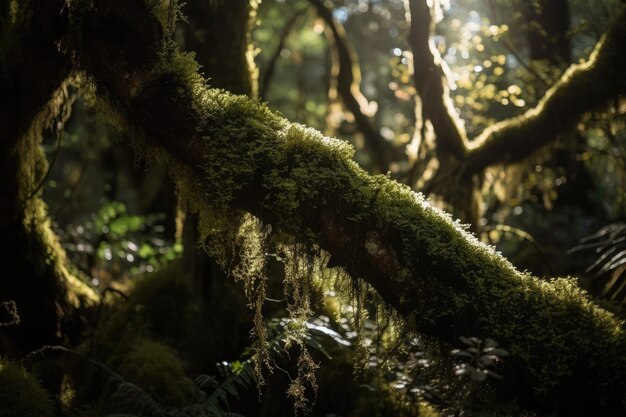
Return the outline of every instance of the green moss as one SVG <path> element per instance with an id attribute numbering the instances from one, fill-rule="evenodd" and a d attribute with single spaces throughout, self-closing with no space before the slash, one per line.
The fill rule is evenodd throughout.
<path id="1" fill-rule="evenodd" d="M 191 403 L 198 399 L 198 391 L 193 381 L 186 376 L 185 365 L 173 349 L 161 343 L 147 339 L 138 339 L 125 356 L 118 370 L 125 378 L 141 387 L 157 401 L 170 406 L 180 406 Z"/>
<path id="2" fill-rule="evenodd" d="M 54 416 L 53 405 L 49 395 L 39 383 L 19 365 L 4 360 L 0 360 L 0 417 L 50 417 Z"/>
<path id="3" fill-rule="evenodd" d="M 96 331 L 91 342 L 94 357 L 116 368 L 125 360 L 128 351 L 142 338 L 155 338 L 178 348 L 193 335 L 198 345 L 206 345 L 206 340 L 193 327 L 197 322 L 200 315 L 198 303 L 193 299 L 187 283 L 182 279 L 183 275 L 179 263 L 175 262 L 157 273 L 148 274 L 137 281 L 129 294 L 129 299 L 121 303 L 110 305 L 107 310 L 108 317 Z"/>
<path id="4" fill-rule="evenodd" d="M 184 181 L 201 188 L 202 192 L 195 206 L 209 218 L 220 218 L 234 208 L 246 207 L 271 224 L 273 238 L 288 244 L 318 242 L 322 238 L 317 221 L 331 209 L 340 226 L 352 230 L 346 250 L 357 250 L 361 244 L 377 255 L 388 255 L 390 273 L 385 281 L 371 282 L 375 288 L 399 288 L 386 293 L 386 300 L 406 315 L 415 313 L 417 330 L 446 334 L 455 328 L 485 337 L 493 337 L 509 348 L 525 365 L 533 380 L 531 384 L 539 395 L 564 381 L 575 372 L 582 372 L 577 362 L 588 357 L 587 375 L 595 374 L 597 387 L 623 386 L 623 376 L 614 372 L 601 378 L 594 370 L 616 360 L 616 350 L 626 346 L 621 324 L 614 317 L 593 305 L 581 291 L 569 281 L 543 282 L 515 270 L 508 261 L 467 232 L 466 228 L 444 213 L 430 206 L 424 197 L 384 176 L 369 176 L 351 160 L 353 149 L 343 141 L 323 137 L 319 132 L 286 121 L 260 104 L 194 83 L 194 106 L 200 114 L 197 129 L 206 145 L 201 179 L 192 170 Z M 246 202 L 251 193 L 260 196 L 251 204 Z M 203 237 L 216 230 L 205 230 Z M 626 369 L 622 360 L 617 366 Z M 551 330 L 544 330 L 547 322 Z"/>
<path id="5" fill-rule="evenodd" d="M 617 360 L 619 369 L 626 369 L 626 363 L 615 353 L 626 346 L 621 323 L 610 314 L 595 306 L 570 280 L 545 282 L 516 271 L 511 264 L 489 247 L 481 243 L 448 215 L 430 206 L 422 196 L 384 176 L 369 177 L 351 160 L 352 150 L 346 143 L 324 137 L 317 132 L 282 120 L 261 105 L 215 90 L 206 90 L 202 101 L 207 123 L 200 128 L 206 142 L 205 189 L 215 212 L 223 212 L 240 205 L 247 194 L 261 188 L 261 197 L 253 211 L 271 222 L 273 233 L 296 237 L 296 241 L 318 241 L 322 237 L 311 221 L 324 215 L 323 209 L 332 207 L 359 225 L 354 230 L 352 249 L 362 243 L 376 254 L 389 254 L 390 272 L 386 282 L 373 282 L 375 288 L 392 287 L 404 289 L 386 300 L 404 313 L 415 312 L 417 329 L 445 334 L 451 328 L 495 338 L 508 347 L 532 376 L 532 388 L 539 395 L 566 381 L 577 372 L 594 375 L 599 397 L 604 396 L 602 387 L 623 386 L 623 373 L 596 374 L 597 369 Z M 583 369 L 578 363 L 582 360 L 588 362 Z"/>

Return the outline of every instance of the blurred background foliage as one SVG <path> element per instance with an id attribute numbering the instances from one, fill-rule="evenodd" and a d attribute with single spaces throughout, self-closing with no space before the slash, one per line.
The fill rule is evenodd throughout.
<path id="1" fill-rule="evenodd" d="M 93 369 L 68 384 L 64 406 L 68 415 L 106 415 L 158 407 L 148 401 L 138 401 L 137 392 L 159 397 L 165 403 L 179 407 L 196 404 L 196 415 L 293 415 L 293 405 L 286 395 L 290 382 L 298 375 L 297 348 L 284 349 L 289 325 L 278 272 L 271 276 L 264 314 L 273 349 L 274 373 L 267 375 L 259 402 L 252 372 L 248 375 L 254 342 L 249 336 L 253 318 L 241 289 L 211 261 L 204 265 L 202 282 L 184 286 L 176 279 L 188 272 L 185 254 L 191 249 L 179 229 L 184 220 L 179 211 L 174 185 L 161 166 L 148 166 L 119 134 L 100 120 L 86 97 L 77 102 L 59 143 L 53 134 L 43 142 L 52 164 L 43 192 L 56 230 L 75 267 L 88 283 L 102 292 L 105 300 L 88 327 L 92 333 L 74 355 L 77 369 Z M 484 204 L 477 232 L 481 239 L 494 245 L 518 267 L 542 276 L 574 274 L 601 304 L 622 315 L 626 296 L 626 251 L 623 244 L 626 209 L 625 127 L 626 103 L 621 99 L 602 112 L 587 115 L 574 130 L 515 166 L 494 167 L 485 172 L 481 191 Z M 497 363 L 507 355 L 494 341 L 466 337 L 456 346 L 443 346 L 406 331 L 377 307 L 372 295 L 340 297 L 336 287 L 319 285 L 313 297 L 313 316 L 307 323 L 307 347 L 318 364 L 317 383 L 306 387 L 308 401 L 317 398 L 312 415 L 341 416 L 524 415 L 512 404 L 498 404 L 490 387 L 498 383 Z M 440 17 L 431 41 L 447 64 L 451 99 L 471 138 L 495 122 L 516 115 L 534 106 L 570 63 L 586 59 L 620 1 L 463 0 L 459 2 L 433 1 Z M 263 0 L 253 34 L 259 71 L 260 99 L 288 118 L 350 141 L 356 148 L 356 160 L 372 171 L 374 163 L 359 125 L 332 90 L 334 44 L 327 24 L 308 0 Z M 420 182 L 410 180 L 417 157 L 415 146 L 415 98 L 404 0 L 328 0 L 322 3 L 343 28 L 361 73 L 360 92 L 368 102 L 362 108 L 380 136 L 397 151 L 386 165 L 390 175 L 420 191 Z M 120 409 L 111 409 L 102 398 L 116 398 L 130 392 L 139 403 L 119 401 Z M 11 373 L 24 380 L 23 370 L 0 365 L 0 381 Z M 84 388 L 96 380 L 113 384 L 98 394 Z M 87 365 L 81 354 L 106 367 Z M 122 384 L 132 384 L 131 390 L 121 390 Z"/>

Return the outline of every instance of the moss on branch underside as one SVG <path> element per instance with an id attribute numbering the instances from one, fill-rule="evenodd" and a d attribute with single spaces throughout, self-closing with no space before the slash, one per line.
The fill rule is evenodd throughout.
<path id="1" fill-rule="evenodd" d="M 595 306 L 571 279 L 540 280 L 517 270 L 492 248 L 485 246 L 444 213 L 432 208 L 424 198 L 385 176 L 369 176 L 352 160 L 353 148 L 343 141 L 327 138 L 315 130 L 287 121 L 264 105 L 205 86 L 192 56 L 179 53 L 167 40 L 168 32 L 151 13 L 159 11 L 140 0 L 128 1 L 117 0 L 104 2 L 97 8 L 75 8 L 73 32 L 79 63 L 115 110 L 120 125 L 132 132 L 153 159 L 167 163 L 193 208 L 201 212 L 203 234 L 215 236 L 248 211 L 271 228 L 271 240 L 282 245 L 305 245 L 330 255 L 329 264 L 343 268 L 351 277 L 362 279 L 376 289 L 388 305 L 413 322 L 417 330 L 451 342 L 462 334 L 496 338 L 514 357 L 508 361 L 506 382 L 522 396 L 529 395 L 543 405 L 552 401 L 556 395 L 584 389 L 587 394 L 570 400 L 580 410 L 595 410 L 598 416 L 613 410 L 623 410 L 626 390 L 626 336 L 621 322 L 607 312 Z"/>

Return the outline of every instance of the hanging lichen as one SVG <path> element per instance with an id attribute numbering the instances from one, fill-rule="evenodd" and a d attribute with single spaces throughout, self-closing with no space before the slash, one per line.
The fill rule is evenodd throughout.
<path id="1" fill-rule="evenodd" d="M 254 313 L 254 332 L 257 348 L 254 363 L 258 384 L 264 384 L 263 369 L 270 369 L 270 361 L 268 349 L 267 334 L 262 311 L 266 295 L 266 284 L 267 280 L 266 269 L 267 237 L 270 231 L 269 227 L 264 227 L 258 219 L 250 215 L 244 215 L 233 243 L 234 247 L 238 248 L 236 266 L 230 271 L 235 280 L 243 282 L 245 293 L 249 301 L 249 307 Z"/>

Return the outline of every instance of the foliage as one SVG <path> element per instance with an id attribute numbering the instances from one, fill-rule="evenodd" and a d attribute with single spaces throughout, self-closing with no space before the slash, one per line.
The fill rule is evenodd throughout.
<path id="1" fill-rule="evenodd" d="M 622 222 L 616 222 L 603 227 L 593 234 L 588 236 L 581 240 L 579 245 L 571 249 L 569 253 L 575 253 L 592 250 L 596 254 L 597 258 L 592 264 L 588 266 L 586 272 L 591 273 L 594 281 L 603 287 L 600 293 L 602 297 L 610 301 L 623 304 L 626 304 L 626 296 L 624 280 L 626 268 L 624 266 L 626 263 L 626 224 Z"/>
<path id="2" fill-rule="evenodd" d="M 28 373 L 23 367 L 13 362 L 5 360 L 0 360 L 0 405 L 0 416 L 5 417 L 51 417 L 55 415 L 52 401 L 48 393 L 33 376 Z"/>
<path id="3" fill-rule="evenodd" d="M 119 367 L 119 372 L 132 382 L 142 387 L 151 396 L 158 399 L 164 404 L 175 406 L 181 406 L 192 402 L 198 394 L 192 380 L 187 377 L 184 365 L 173 349 L 160 343 L 146 339 L 138 339 L 125 355 Z"/>
<path id="4" fill-rule="evenodd" d="M 182 245 L 171 241 L 164 233 L 164 214 L 131 215 L 127 213 L 126 205 L 118 200 L 102 204 L 97 213 L 92 213 L 89 219 L 78 224 L 67 224 L 60 234 L 62 238 L 61 243 L 77 265 L 79 265 L 93 277 L 92 282 L 96 287 L 105 288 L 113 279 L 122 280 L 125 274 L 135 276 L 144 272 L 156 271 L 175 259 L 182 251 Z"/>

